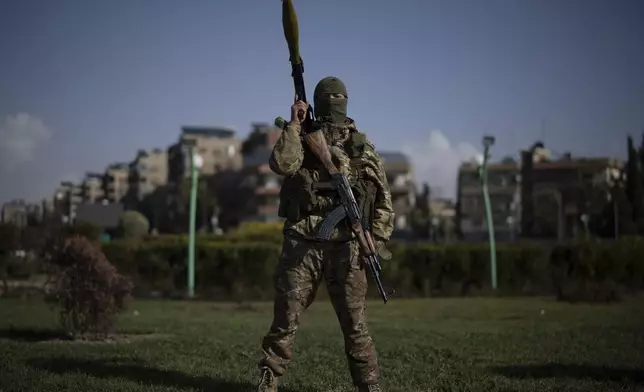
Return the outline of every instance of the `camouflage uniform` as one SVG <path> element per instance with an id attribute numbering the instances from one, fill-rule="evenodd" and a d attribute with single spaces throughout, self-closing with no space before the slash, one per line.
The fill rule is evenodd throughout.
<path id="1" fill-rule="evenodd" d="M 340 223 L 328 242 L 315 241 L 315 234 L 325 215 L 339 202 L 334 194 L 315 190 L 315 184 L 330 180 L 328 175 L 300 138 L 300 126 L 289 122 L 274 147 L 269 163 L 272 171 L 285 177 L 280 194 L 280 216 L 285 217 L 283 249 L 273 278 L 276 291 L 273 322 L 262 343 L 264 356 L 259 365 L 263 370 L 259 391 L 277 391 L 277 377 L 283 376 L 291 359 L 295 335 L 301 314 L 312 302 L 320 283 L 324 280 L 345 339 L 345 348 L 353 383 L 364 391 L 376 391 L 379 373 L 376 352 L 365 321 L 365 297 L 367 290 L 367 276 L 360 257 L 359 246 L 347 223 Z M 342 113 L 342 101 L 346 109 L 346 99 L 339 100 L 340 108 L 332 106 L 337 102 L 325 102 L 324 97 L 333 92 L 340 92 L 347 96 L 343 84 L 337 78 L 325 78 L 317 86 L 315 92 L 315 110 L 337 166 L 348 176 L 364 215 L 368 215 L 375 242 L 380 246 L 387 242 L 392 232 L 394 215 L 388 184 L 382 163 L 372 144 L 357 129 L 353 120 Z"/>

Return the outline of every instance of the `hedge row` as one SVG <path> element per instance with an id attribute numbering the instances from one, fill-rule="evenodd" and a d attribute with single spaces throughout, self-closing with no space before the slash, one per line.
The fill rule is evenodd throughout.
<path id="1" fill-rule="evenodd" d="M 613 243 L 585 243 L 560 245 L 551 250 L 539 244 L 527 243 L 500 244 L 497 248 L 498 293 L 505 295 L 553 295 L 569 299 L 579 298 L 608 299 L 644 288 L 644 242 L 640 239 L 626 239 Z M 382 262 L 384 284 L 395 288 L 397 297 L 408 297 L 448 295 L 473 295 L 489 293 L 491 285 L 488 245 L 476 244 L 431 245 L 427 244 L 394 244 L 390 247 L 394 255 L 392 260 Z M 273 296 L 273 271 L 279 258 L 280 244 L 273 242 L 228 242 L 197 240 L 196 259 L 196 292 L 201 297 L 238 300 L 247 299 L 267 299 Z M 159 239 L 141 242 L 113 242 L 102 247 L 110 261 L 118 267 L 118 271 L 134 279 L 136 295 L 148 295 L 155 292 L 159 295 L 171 295 L 184 292 L 186 285 L 186 240 L 176 238 L 172 240 Z M 371 296 L 375 298 L 377 294 L 370 284 Z"/>

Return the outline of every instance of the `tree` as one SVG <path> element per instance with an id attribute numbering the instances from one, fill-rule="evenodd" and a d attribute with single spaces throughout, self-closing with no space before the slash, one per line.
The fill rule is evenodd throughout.
<path id="1" fill-rule="evenodd" d="M 631 207 L 632 215 L 632 220 L 640 233 L 644 232 L 644 219 L 643 190 L 642 176 L 637 152 L 633 144 L 633 140 L 631 136 L 627 137 L 628 158 L 626 166 L 626 194 Z"/>
<path id="2" fill-rule="evenodd" d="M 133 210 L 129 210 L 122 213 L 119 220 L 119 236 L 123 238 L 139 238 L 146 235 L 149 230 L 149 223 L 147 218 L 142 213 Z"/>
<path id="3" fill-rule="evenodd" d="M 411 215 L 411 228 L 413 233 L 416 238 L 427 239 L 430 237 L 431 218 L 430 199 L 431 190 L 428 184 L 424 182 L 422 192 L 416 196 L 416 204 L 413 209 Z"/>
<path id="4" fill-rule="evenodd" d="M 61 324 L 70 335 L 77 337 L 81 337 L 89 333 L 95 337 L 103 336 L 112 331 L 117 321 L 117 316 L 125 307 L 133 286 L 131 280 L 119 274 L 117 270 L 109 261 L 96 244 L 81 236 L 73 236 L 66 239 L 63 244 L 54 254 L 51 260 L 50 276 L 47 284 L 48 292 L 47 299 L 52 303 L 58 305 Z"/>
<path id="5" fill-rule="evenodd" d="M 146 198 L 142 204 L 141 211 L 149 218 L 154 228 L 164 233 L 188 233 L 191 185 L 191 179 L 185 179 L 180 184 L 169 184 Z M 197 191 L 197 205 L 196 224 L 197 230 L 204 230 L 210 223 L 210 218 L 217 212 L 218 200 L 211 184 L 212 180 L 209 176 L 200 176 Z M 241 197 L 233 192 L 232 196 Z"/>
<path id="6" fill-rule="evenodd" d="M 137 210 L 143 214 L 147 218 L 152 231 L 158 231 L 164 227 L 164 221 L 168 220 L 168 205 L 167 200 L 171 197 L 172 189 L 172 185 L 165 185 L 156 188 L 142 199 Z"/>
<path id="7" fill-rule="evenodd" d="M 638 154 L 640 169 L 642 172 L 642 176 L 641 180 L 644 185 L 644 131 L 642 134 L 639 150 L 638 148 Z"/>
<path id="8" fill-rule="evenodd" d="M 18 227 L 12 224 L 6 223 L 0 223 L 0 278 L 2 281 L 4 288 L 4 293 L 8 293 L 8 271 L 10 260 L 14 251 L 18 250 L 20 243 L 20 231 Z"/>

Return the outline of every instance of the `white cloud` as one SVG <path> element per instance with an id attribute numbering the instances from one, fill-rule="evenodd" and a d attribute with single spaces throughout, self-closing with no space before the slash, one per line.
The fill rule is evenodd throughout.
<path id="1" fill-rule="evenodd" d="M 481 157 L 481 153 L 471 143 L 459 143 L 454 146 L 442 131 L 432 130 L 424 140 L 420 140 L 413 145 L 407 145 L 403 147 L 403 151 L 411 158 L 419 188 L 425 181 L 429 184 L 434 194 L 438 196 L 445 197 L 454 198 L 456 194 L 457 176 L 458 168 L 462 162 L 467 161 Z"/>
<path id="2" fill-rule="evenodd" d="M 26 113 L 17 113 L 17 114 L 7 116 L 0 125 L 0 170 L 7 172 L 12 172 L 18 167 L 33 160 L 39 147 L 51 138 L 51 130 L 38 118 Z"/>

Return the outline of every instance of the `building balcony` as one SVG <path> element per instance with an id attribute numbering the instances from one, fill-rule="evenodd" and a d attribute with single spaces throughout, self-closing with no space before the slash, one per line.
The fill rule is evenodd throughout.
<path id="1" fill-rule="evenodd" d="M 264 186 L 259 186 L 255 188 L 254 193 L 257 195 L 267 195 L 274 196 L 279 195 L 280 191 L 280 187 Z"/>
<path id="2" fill-rule="evenodd" d="M 257 214 L 262 215 L 277 215 L 279 207 L 276 205 L 272 205 L 268 204 L 266 205 L 261 205 L 257 206 Z"/>
<path id="3" fill-rule="evenodd" d="M 412 192 L 413 192 L 414 189 L 412 184 L 406 184 L 402 185 L 390 184 L 390 192 L 392 196 L 396 195 L 403 196 L 401 195 L 406 195 Z"/>

